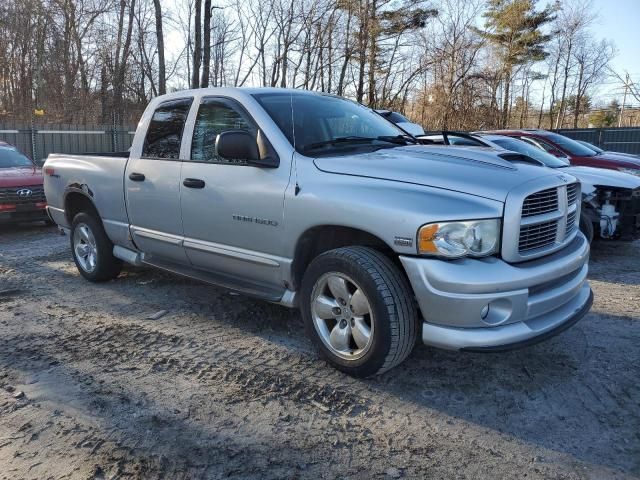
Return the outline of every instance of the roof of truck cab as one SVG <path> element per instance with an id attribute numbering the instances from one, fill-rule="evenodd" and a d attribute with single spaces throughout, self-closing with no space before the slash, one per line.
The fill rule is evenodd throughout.
<path id="1" fill-rule="evenodd" d="M 182 90 L 173 92 L 154 98 L 155 101 L 166 99 L 181 98 L 187 95 L 201 96 L 209 94 L 213 95 L 218 94 L 227 94 L 232 92 L 250 95 L 266 93 L 279 93 L 284 94 L 289 93 L 325 96 L 334 96 L 336 95 L 325 92 L 312 91 L 308 90 L 273 87 L 210 87 L 194 89 Z"/>

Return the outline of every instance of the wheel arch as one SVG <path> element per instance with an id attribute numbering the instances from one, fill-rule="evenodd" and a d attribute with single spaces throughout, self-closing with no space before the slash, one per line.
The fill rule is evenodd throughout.
<path id="1" fill-rule="evenodd" d="M 338 225 L 318 225 L 308 229 L 299 237 L 295 247 L 291 278 L 294 284 L 294 289 L 299 289 L 303 276 L 310 262 L 319 255 L 327 251 L 346 246 L 365 246 L 373 248 L 384 254 L 400 267 L 401 271 L 404 272 L 398 257 L 390 245 L 376 235 L 361 229 Z"/>
<path id="2" fill-rule="evenodd" d="M 102 220 L 93 200 L 87 190 L 80 187 L 71 186 L 66 189 L 63 202 L 64 206 L 65 216 L 69 225 L 71 225 L 75 216 L 81 212 L 85 212 L 91 214 L 96 217 L 96 219 L 102 223 Z"/>

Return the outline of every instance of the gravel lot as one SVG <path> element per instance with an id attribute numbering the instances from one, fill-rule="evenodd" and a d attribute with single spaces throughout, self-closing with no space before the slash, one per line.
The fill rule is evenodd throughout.
<path id="1" fill-rule="evenodd" d="M 4 227 L 0 227 L 0 479 L 27 478 L 475 478 L 579 479 L 640 478 L 640 243 L 597 243 L 592 253 L 590 280 L 596 296 L 592 312 L 573 328 L 544 344 L 504 354 L 451 353 L 419 346 L 404 364 L 381 377 L 358 381 L 333 370 L 320 360 L 304 334 L 299 313 L 150 269 L 129 268 L 115 281 L 96 286 L 81 279 L 71 259 L 68 238 L 41 226 Z"/>

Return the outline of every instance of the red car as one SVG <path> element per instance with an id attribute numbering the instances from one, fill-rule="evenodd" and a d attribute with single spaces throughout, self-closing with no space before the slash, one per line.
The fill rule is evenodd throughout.
<path id="1" fill-rule="evenodd" d="M 24 222 L 41 220 L 48 221 L 48 217 L 46 213 L 46 200 L 43 187 L 43 178 L 41 170 L 26 156 L 9 144 L 0 141 L 0 224 Z"/>
<path id="2" fill-rule="evenodd" d="M 492 133 L 519 138 L 540 148 L 557 157 L 567 159 L 572 165 L 611 169 L 640 176 L 640 158 L 614 152 L 604 151 L 599 153 L 578 142 L 563 135 L 543 130 L 528 130 L 499 130 L 485 133 Z"/>

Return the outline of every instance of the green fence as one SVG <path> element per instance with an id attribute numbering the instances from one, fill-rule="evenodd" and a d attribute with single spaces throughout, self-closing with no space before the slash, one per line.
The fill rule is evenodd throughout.
<path id="1" fill-rule="evenodd" d="M 100 153 L 126 151 L 131 145 L 135 131 L 135 126 L 119 126 L 115 128 L 111 125 L 75 125 L 63 124 L 41 126 L 25 124 L 0 124 L 0 140 L 12 144 L 35 160 L 45 159 L 50 153 L 65 153 L 69 154 Z"/>
<path id="2" fill-rule="evenodd" d="M 603 128 L 581 129 L 560 129 L 555 132 L 577 140 L 583 140 L 598 146 L 604 150 L 635 154 L 640 154 L 640 127 L 626 127 L 624 128 Z"/>
<path id="3" fill-rule="evenodd" d="M 0 140 L 12 144 L 36 160 L 44 159 L 51 153 L 81 154 L 86 153 L 101 153 L 126 151 L 131 145 L 135 131 L 135 126 L 92 125 L 75 125 L 63 124 L 42 126 L 23 124 L 6 124 L 0 123 Z M 621 128 L 565 129 L 555 130 L 561 134 L 579 140 L 583 140 L 594 144 L 605 150 L 636 154 L 640 154 L 640 127 Z"/>

